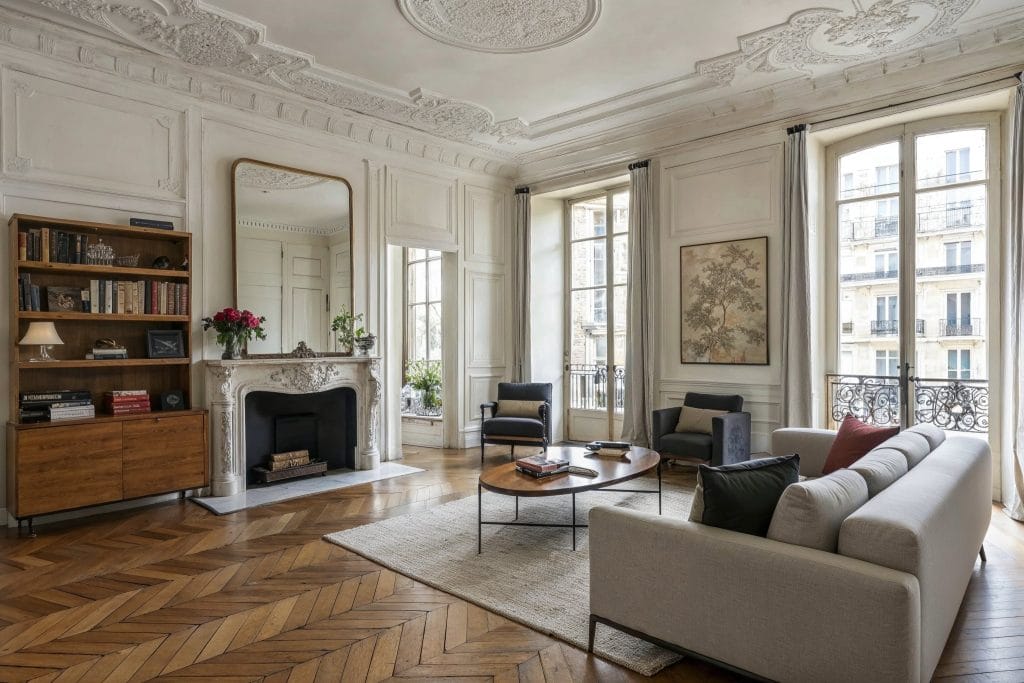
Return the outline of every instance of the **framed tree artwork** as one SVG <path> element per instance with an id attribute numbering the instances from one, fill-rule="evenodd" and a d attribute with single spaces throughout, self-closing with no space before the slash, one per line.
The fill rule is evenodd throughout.
<path id="1" fill-rule="evenodd" d="M 680 248 L 681 364 L 718 364 L 767 365 L 769 361 L 767 313 L 767 237 L 754 238 L 685 246 Z"/>

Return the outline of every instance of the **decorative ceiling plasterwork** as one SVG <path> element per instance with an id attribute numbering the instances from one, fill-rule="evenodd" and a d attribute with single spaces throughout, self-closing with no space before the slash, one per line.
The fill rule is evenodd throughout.
<path id="1" fill-rule="evenodd" d="M 491 112 L 480 106 L 417 89 L 405 97 L 384 91 L 373 92 L 344 83 L 345 76 L 316 66 L 311 56 L 265 41 L 265 26 L 239 18 L 225 16 L 209 10 L 197 0 L 164 0 L 163 4 L 152 3 L 156 9 L 125 3 L 100 0 L 35 0 L 42 6 L 65 13 L 112 32 L 128 41 L 159 54 L 178 58 L 190 64 L 280 87 L 316 100 L 458 141 L 472 141 L 478 144 L 511 143 L 525 134 L 525 123 L 518 119 L 496 122 Z"/>
<path id="2" fill-rule="evenodd" d="M 590 30 L 598 19 L 601 8 L 600 0 L 397 0 L 398 7 L 407 21 L 424 34 L 443 43 L 476 51 L 500 53 L 518 53 L 540 51 L 570 42 Z"/>
<path id="3" fill-rule="evenodd" d="M 293 172 L 281 169 L 246 164 L 239 166 L 236 170 L 235 180 L 238 185 L 264 190 L 291 190 L 308 188 L 329 181 L 330 179 L 319 176 Z"/>
<path id="4" fill-rule="evenodd" d="M 854 14 L 831 8 L 814 8 L 795 13 L 783 24 L 742 36 L 738 40 L 739 50 L 697 63 L 696 72 L 720 85 L 732 84 L 740 68 L 763 73 L 791 70 L 811 75 L 813 66 L 846 64 L 873 59 L 919 45 L 954 32 L 954 26 L 978 0 L 879 0 L 865 9 L 866 0 L 854 0 Z"/>
<path id="5" fill-rule="evenodd" d="M 578 108 L 528 125 L 519 117 L 498 122 L 487 108 L 420 89 L 404 95 L 380 85 L 358 81 L 345 74 L 317 66 L 311 56 L 265 41 L 265 26 L 238 16 L 221 14 L 198 0 L 131 0 L 137 4 L 96 0 L 33 0 L 39 4 L 103 28 L 149 51 L 267 86 L 281 88 L 293 94 L 370 117 L 460 142 L 512 160 L 540 151 L 540 143 L 556 144 L 649 120 L 658 103 L 691 96 L 720 94 L 717 100 L 690 100 L 713 112 L 723 107 L 734 111 L 737 97 L 756 102 L 771 96 L 778 83 L 741 93 L 727 90 L 749 73 L 779 74 L 779 83 L 803 76 L 805 81 L 826 75 L 839 76 L 835 67 L 847 69 L 889 58 L 955 36 L 956 25 L 979 0 L 851 0 L 851 9 L 814 8 L 794 13 L 785 23 L 738 38 L 739 50 L 696 63 L 694 71 L 675 80 L 609 98 L 602 103 Z M 525 140 L 531 149 L 512 155 L 514 143 Z M 629 119 L 615 118 L 620 112 L 627 112 Z M 549 138 L 556 133 L 562 142 Z"/>
<path id="6" fill-rule="evenodd" d="M 246 228 L 250 230 L 272 232 L 280 232 L 327 237 L 343 231 L 348 227 L 346 225 L 330 226 L 308 226 L 274 222 L 252 217 L 239 217 L 236 222 L 238 227 Z"/>

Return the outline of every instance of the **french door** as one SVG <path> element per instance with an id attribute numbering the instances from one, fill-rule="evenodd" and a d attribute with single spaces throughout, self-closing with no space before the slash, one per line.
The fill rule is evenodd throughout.
<path id="1" fill-rule="evenodd" d="M 626 289 L 628 277 L 628 189 L 616 188 L 597 195 L 567 202 L 566 286 L 570 294 L 567 308 L 565 369 L 567 406 L 567 439 L 579 441 L 616 438 L 621 434 L 624 399 L 624 382 L 626 341 Z"/>
<path id="2" fill-rule="evenodd" d="M 879 130 L 831 146 L 828 152 L 828 196 L 834 264 L 829 293 L 836 305 L 828 307 L 828 325 L 836 342 L 830 353 L 827 397 L 829 422 L 834 426 L 848 413 L 877 424 L 911 424 L 927 421 L 947 430 L 988 433 L 989 358 L 997 358 L 998 334 L 989 334 L 989 320 L 998 320 L 998 297 L 990 296 L 991 285 L 998 282 L 992 268 L 998 249 L 998 170 L 998 117 L 979 115 L 935 119 Z"/>

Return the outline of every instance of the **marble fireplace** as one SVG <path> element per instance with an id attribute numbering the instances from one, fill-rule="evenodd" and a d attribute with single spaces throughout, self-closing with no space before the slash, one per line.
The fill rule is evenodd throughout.
<path id="1" fill-rule="evenodd" d="M 378 443 L 381 387 L 379 358 L 329 356 L 313 358 L 260 358 L 205 361 L 206 397 L 211 416 L 212 441 L 211 454 L 211 492 L 213 496 L 232 496 L 246 490 L 249 467 L 247 460 L 247 434 L 253 433 L 246 423 L 247 413 L 253 414 L 250 393 L 255 398 L 273 394 L 284 394 L 302 398 L 302 405 L 315 406 L 322 396 L 325 411 L 337 404 L 332 400 L 340 393 L 354 397 L 354 409 L 338 410 L 337 420 L 351 420 L 354 414 L 354 429 L 348 429 L 354 436 L 354 447 L 348 446 L 352 469 L 371 470 L 380 467 L 380 456 Z M 321 419 L 332 419 L 331 415 L 321 415 Z"/>

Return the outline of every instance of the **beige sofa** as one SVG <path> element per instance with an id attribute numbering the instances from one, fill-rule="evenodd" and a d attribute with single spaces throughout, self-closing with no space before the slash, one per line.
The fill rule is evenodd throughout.
<path id="1" fill-rule="evenodd" d="M 931 678 L 949 634 L 979 554 L 991 515 L 991 453 L 984 440 L 963 436 L 946 436 L 936 428 L 916 427 L 890 439 L 869 454 L 875 461 L 892 462 L 894 452 L 906 456 L 905 473 L 837 523 L 837 553 L 716 528 L 681 519 L 612 507 L 597 507 L 590 514 L 590 571 L 591 647 L 595 627 L 616 628 L 758 677 L 782 681 L 926 681 Z M 800 453 L 802 475 L 818 477 L 835 433 L 823 430 L 783 429 L 773 435 L 774 454 Z"/>

